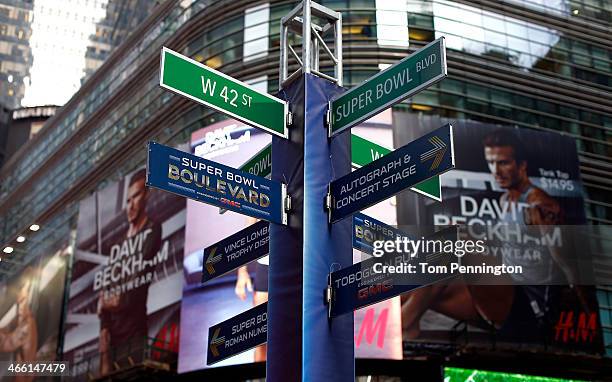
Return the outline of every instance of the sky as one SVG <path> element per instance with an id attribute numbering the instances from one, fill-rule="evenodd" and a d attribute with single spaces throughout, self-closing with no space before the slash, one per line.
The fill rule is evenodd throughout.
<path id="1" fill-rule="evenodd" d="M 64 105 L 80 87 L 85 63 L 85 54 L 89 41 L 89 36 L 95 33 L 95 26 L 106 14 L 106 4 L 109 0 L 35 0 L 32 27 L 31 45 L 33 60 L 29 78 L 25 82 L 26 90 L 21 106 L 56 105 Z"/>

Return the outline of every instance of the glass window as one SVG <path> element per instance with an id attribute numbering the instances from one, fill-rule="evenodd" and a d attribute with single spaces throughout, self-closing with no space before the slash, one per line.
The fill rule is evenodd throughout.
<path id="1" fill-rule="evenodd" d="M 407 15 L 406 2 L 391 0 L 376 0 L 377 41 L 378 45 L 387 45 L 408 47 L 409 43 L 408 24 L 408 19 Z"/>
<path id="2" fill-rule="evenodd" d="M 243 60 L 245 62 L 265 57 L 267 56 L 269 43 L 268 38 L 269 29 L 270 11 L 269 4 L 265 3 L 255 7 L 246 9 L 244 19 L 244 26 L 243 39 L 244 43 Z"/>

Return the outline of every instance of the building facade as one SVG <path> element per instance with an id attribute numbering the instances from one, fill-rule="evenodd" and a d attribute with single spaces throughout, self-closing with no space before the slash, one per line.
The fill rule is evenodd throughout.
<path id="1" fill-rule="evenodd" d="M 106 5 L 106 16 L 96 24 L 95 34 L 90 36 L 90 42 L 85 55 L 85 67 L 84 71 L 83 82 L 87 80 L 106 60 L 115 48 L 119 46 L 129 35 L 132 31 L 136 29 L 161 1 L 135 0 L 111 0 Z"/>
<path id="2" fill-rule="evenodd" d="M 350 88 L 440 36 L 446 36 L 449 78 L 393 108 L 395 113 L 500 124 L 561 133 L 576 140 L 589 224 L 606 226 L 612 223 L 612 132 L 611 51 L 609 36 L 612 6 L 607 0 L 557 0 L 456 1 L 432 0 L 401 2 L 378 0 L 320 1 L 322 5 L 343 13 L 344 85 Z M 12 263 L 0 262 L 2 278 L 19 270 L 19 264 L 50 250 L 75 230 L 79 200 L 144 164 L 146 157 L 145 142 L 152 140 L 172 146 L 188 142 L 192 132 L 225 118 L 211 110 L 159 88 L 159 54 L 163 45 L 236 78 L 266 87 L 272 94 L 278 87 L 279 45 L 279 20 L 297 4 L 293 1 L 254 2 L 250 1 L 168 0 L 155 7 L 151 15 L 115 50 L 72 98 L 18 154 L 6 162 L 0 174 L 0 239 L 9 245 L 33 223 L 41 225 L 32 242 L 22 244 Z M 599 292 L 605 343 L 612 344 L 612 290 L 602 287 Z"/>
<path id="3" fill-rule="evenodd" d="M 20 106 L 25 92 L 25 86 L 32 62 L 32 55 L 29 40 L 32 32 L 31 27 L 33 15 L 33 0 L 1 0 L 0 5 L 0 103 L 12 109 Z"/>
<path id="4" fill-rule="evenodd" d="M 1 150 L 3 154 L 0 160 L 0 169 L 6 160 L 16 153 L 28 141 L 36 135 L 44 125 L 45 121 L 54 115 L 57 109 L 57 106 L 42 106 L 38 107 L 22 108 L 15 109 L 8 113 L 8 117 L 6 123 L 3 127 L 4 131 L 3 141 Z"/>

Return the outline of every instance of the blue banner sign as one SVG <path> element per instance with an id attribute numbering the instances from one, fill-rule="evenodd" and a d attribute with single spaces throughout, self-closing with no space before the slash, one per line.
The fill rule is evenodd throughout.
<path id="1" fill-rule="evenodd" d="M 430 133 L 425 135 L 361 168 L 334 181 L 330 185 L 331 205 L 329 211 L 330 222 L 335 222 L 388 198 L 409 187 L 454 168 L 454 160 L 452 130 L 452 126 L 448 124 Z"/>
<path id="2" fill-rule="evenodd" d="M 210 327 L 208 335 L 207 358 L 207 365 L 213 364 L 263 344 L 267 342 L 267 302 L 266 302 L 237 315 L 227 320 Z"/>
<path id="3" fill-rule="evenodd" d="M 353 216 L 353 228 L 352 243 L 354 248 L 370 255 L 372 255 L 374 242 L 381 240 L 394 240 L 397 238 L 408 237 L 410 236 L 396 228 L 364 214 L 362 213 L 355 213 Z"/>
<path id="4" fill-rule="evenodd" d="M 330 317 L 335 317 L 378 302 L 394 297 L 417 288 L 439 282 L 454 276 L 444 273 L 437 274 L 424 272 L 419 264 L 424 263 L 430 266 L 449 266 L 451 262 L 458 263 L 460 259 L 452 253 L 448 253 L 432 251 L 420 251 L 415 258 L 406 253 L 386 253 L 380 257 L 373 257 L 330 274 L 329 279 L 331 290 L 331 299 L 328 311 Z M 457 231 L 455 227 L 450 227 L 437 232 L 428 238 L 439 240 L 457 240 Z"/>
<path id="5" fill-rule="evenodd" d="M 202 283 L 224 274 L 250 262 L 266 255 L 269 253 L 269 222 L 264 221 L 260 221 L 206 248 L 203 255 L 203 262 Z"/>
<path id="6" fill-rule="evenodd" d="M 287 218 L 283 202 L 286 196 L 286 185 L 244 172 L 155 142 L 149 142 L 147 173 L 147 185 L 199 201 L 228 209 L 246 215 L 280 224 L 286 224 Z"/>

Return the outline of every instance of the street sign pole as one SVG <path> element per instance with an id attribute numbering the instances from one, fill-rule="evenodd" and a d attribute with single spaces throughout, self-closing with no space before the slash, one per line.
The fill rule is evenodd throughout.
<path id="1" fill-rule="evenodd" d="M 304 1 L 281 20 L 281 60 L 294 52 L 286 35 L 300 30 L 304 37 L 301 61 L 304 65 L 291 75 L 286 70 L 289 62 L 281 61 L 281 78 L 282 92 L 291 105 L 295 118 L 288 141 L 273 136 L 272 151 L 272 180 L 285 182 L 292 197 L 292 209 L 287 226 L 271 225 L 270 237 L 268 323 L 266 379 L 273 382 L 287 381 L 324 382 L 330 381 L 353 382 L 355 377 L 353 315 L 343 315 L 330 324 L 327 317 L 327 307 L 323 304 L 322 291 L 326 288 L 328 271 L 353 264 L 349 220 L 330 226 L 321 204 L 325 195 L 327 185 L 333 178 L 350 172 L 349 136 L 345 134 L 328 141 L 325 125 L 325 112 L 328 100 L 344 91 L 339 85 L 342 78 L 340 51 L 341 43 L 341 15 L 310 1 Z M 323 50 L 333 52 L 336 76 L 331 79 L 319 72 L 317 49 L 312 46 L 316 43 Z M 334 31 L 335 44 L 333 49 L 325 49 L 323 31 Z M 311 17 L 326 21 L 325 25 L 311 24 Z"/>

